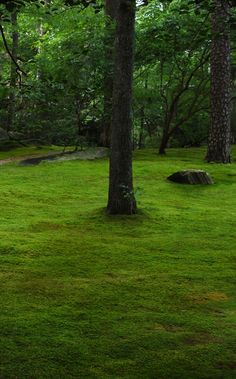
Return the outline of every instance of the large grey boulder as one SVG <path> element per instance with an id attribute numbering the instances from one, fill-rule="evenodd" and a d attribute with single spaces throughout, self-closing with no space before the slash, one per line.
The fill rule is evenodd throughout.
<path id="1" fill-rule="evenodd" d="M 202 170 L 187 169 L 189 170 L 185 170 L 177 172 L 169 176 L 167 179 L 174 182 L 184 184 L 189 184 L 194 185 L 198 184 L 209 185 L 214 183 L 213 180 L 209 174 L 209 173 L 206 172 Z"/>

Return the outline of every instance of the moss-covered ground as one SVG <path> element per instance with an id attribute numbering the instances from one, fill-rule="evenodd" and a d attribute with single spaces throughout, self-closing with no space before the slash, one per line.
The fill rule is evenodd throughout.
<path id="1" fill-rule="evenodd" d="M 203 164 L 204 149 L 169 150 L 167 157 L 158 157 L 154 151 L 143 151 L 135 153 L 134 170 L 140 214 L 130 217 L 108 217 L 104 211 L 107 197 L 108 167 L 107 160 L 44 163 L 34 167 L 21 167 L 14 163 L 0 166 L 0 210 L 0 378 L 35 379 L 47 378 L 152 379 L 234 379 L 236 374 L 236 311 L 235 307 L 236 205 L 236 164 L 227 165 Z M 204 168 L 213 175 L 216 183 L 212 186 L 190 186 L 171 183 L 165 179 L 168 175 L 181 168 Z"/>

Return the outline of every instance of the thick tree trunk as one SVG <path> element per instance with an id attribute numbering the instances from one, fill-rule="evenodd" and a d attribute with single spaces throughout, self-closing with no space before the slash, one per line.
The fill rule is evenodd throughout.
<path id="1" fill-rule="evenodd" d="M 115 29 L 116 25 L 115 21 L 118 3 L 118 0 L 105 0 L 105 14 L 106 18 L 104 47 L 105 57 L 104 85 L 104 98 L 103 123 L 102 130 L 100 138 L 100 144 L 105 147 L 110 147 L 111 133 L 112 107 L 113 86 L 114 64 L 114 53 L 115 33 Z"/>
<path id="2" fill-rule="evenodd" d="M 229 25 L 230 5 L 228 1 L 222 0 L 213 0 L 212 25 L 211 71 L 211 123 L 209 132 L 208 149 L 206 159 L 209 162 L 226 163 L 230 163 L 230 154 L 231 132 L 230 122 L 231 106 L 231 81 L 230 74 L 231 70 L 230 65 L 230 30 Z"/>
<path id="3" fill-rule="evenodd" d="M 232 66 L 231 68 L 232 84 L 232 102 L 231 107 L 232 105 L 231 120 L 231 130 L 232 136 L 231 141 L 233 145 L 236 141 L 236 66 Z"/>
<path id="4" fill-rule="evenodd" d="M 113 94 L 113 108 L 112 127 L 111 142 L 110 165 L 109 188 L 109 196 L 107 209 L 110 214 L 132 214 L 136 212 L 136 203 L 133 188 L 132 163 L 132 120 L 131 113 L 132 91 L 133 66 L 134 46 L 135 7 L 135 0 L 119 0 L 119 5 L 117 11 L 117 27 L 116 32 L 115 55 L 114 83 Z"/>
<path id="5" fill-rule="evenodd" d="M 15 91 L 17 83 L 17 69 L 15 64 L 11 59 L 11 65 L 10 84 L 10 88 L 9 103 L 8 107 L 7 124 L 7 131 L 11 131 L 13 129 L 15 114 Z M 17 19 L 17 11 L 18 10 L 14 9 L 11 14 L 11 22 L 13 30 L 12 33 L 12 45 L 11 54 L 15 61 L 17 61 L 18 43 Z"/>

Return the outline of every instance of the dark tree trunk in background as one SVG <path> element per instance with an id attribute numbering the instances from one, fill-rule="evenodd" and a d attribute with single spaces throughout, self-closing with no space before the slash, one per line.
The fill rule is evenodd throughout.
<path id="1" fill-rule="evenodd" d="M 141 149 L 145 147 L 144 135 L 145 129 L 145 105 L 142 105 L 141 109 L 140 110 L 140 129 L 138 143 L 138 148 Z M 148 88 L 148 79 L 146 78 L 144 86 L 145 90 L 146 92 Z"/>
<path id="2" fill-rule="evenodd" d="M 9 105 L 8 104 L 7 126 L 7 131 L 11 131 L 13 129 L 15 114 L 15 91 L 17 84 L 17 77 L 18 79 L 17 69 L 15 64 L 11 59 L 11 65 L 10 84 Z M 12 13 L 11 14 L 11 22 L 13 31 L 12 32 L 12 45 L 11 54 L 15 61 L 17 61 L 18 45 L 18 41 L 17 20 L 17 9 L 13 9 Z"/>
<path id="3" fill-rule="evenodd" d="M 164 122 L 163 127 L 163 131 L 160 143 L 159 150 L 159 155 L 164 155 L 166 154 L 166 150 L 168 146 L 169 140 L 171 136 L 171 129 L 172 131 L 171 125 L 174 120 L 176 117 L 177 113 L 178 101 L 176 102 L 173 100 L 167 112 L 166 113 Z"/>
<path id="4" fill-rule="evenodd" d="M 140 128 L 138 144 L 138 148 L 140 149 L 144 148 L 144 137 L 145 121 L 145 109 L 143 105 L 140 111 Z"/>
<path id="5" fill-rule="evenodd" d="M 132 91 L 133 66 L 134 46 L 135 10 L 135 0 L 119 0 L 119 5 L 117 11 L 117 21 L 115 51 L 114 85 L 113 92 L 113 108 L 112 125 L 111 142 L 110 165 L 109 187 L 108 212 L 111 214 L 132 214 L 136 212 L 136 203 L 133 188 L 132 163 L 132 120 L 131 113 Z"/>
<path id="6" fill-rule="evenodd" d="M 38 34 L 40 38 L 40 40 L 44 36 L 45 32 L 43 24 L 43 20 L 41 18 L 40 24 L 38 28 Z M 41 71 L 41 67 L 39 66 L 37 70 L 37 78 L 39 82 L 42 81 L 43 81 L 43 72 Z M 41 40 L 40 42 L 37 50 L 37 54 L 40 55 L 42 51 L 42 45 Z M 44 0 L 44 5 L 45 7 L 49 7 L 51 3 L 51 0 Z"/>
<path id="7" fill-rule="evenodd" d="M 163 132 L 162 139 L 161 137 L 161 142 L 159 148 L 159 154 L 161 155 L 165 155 L 169 140 L 169 135 L 168 130 L 164 129 Z"/>
<path id="8" fill-rule="evenodd" d="M 100 138 L 100 145 L 106 147 L 110 147 L 111 133 L 112 106 L 113 85 L 114 65 L 114 53 L 115 33 L 116 21 L 115 23 L 116 14 L 117 10 L 118 0 L 105 0 L 105 13 L 106 17 L 105 34 L 104 46 L 105 58 L 104 84 L 104 100 L 103 121 L 102 132 Z"/>
<path id="9" fill-rule="evenodd" d="M 231 128 L 230 124 L 231 112 L 231 84 L 230 49 L 230 29 L 229 25 L 230 7 L 230 2 L 223 0 L 213 0 L 212 23 L 211 73 L 211 123 L 209 132 L 208 149 L 206 159 L 209 162 L 224 163 L 230 163 Z"/>

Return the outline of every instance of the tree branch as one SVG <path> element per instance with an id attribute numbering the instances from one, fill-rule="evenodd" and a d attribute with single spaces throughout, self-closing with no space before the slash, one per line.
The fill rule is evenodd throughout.
<path id="1" fill-rule="evenodd" d="M 25 76 L 27 76 L 27 75 L 21 68 L 14 57 L 13 56 L 8 46 L 4 32 L 2 25 L 0 25 L 0 31 L 5 48 L 12 61 L 15 65 L 16 67 L 16 71 L 20 78 L 21 81 L 21 77 L 20 73 L 21 73 Z"/>

